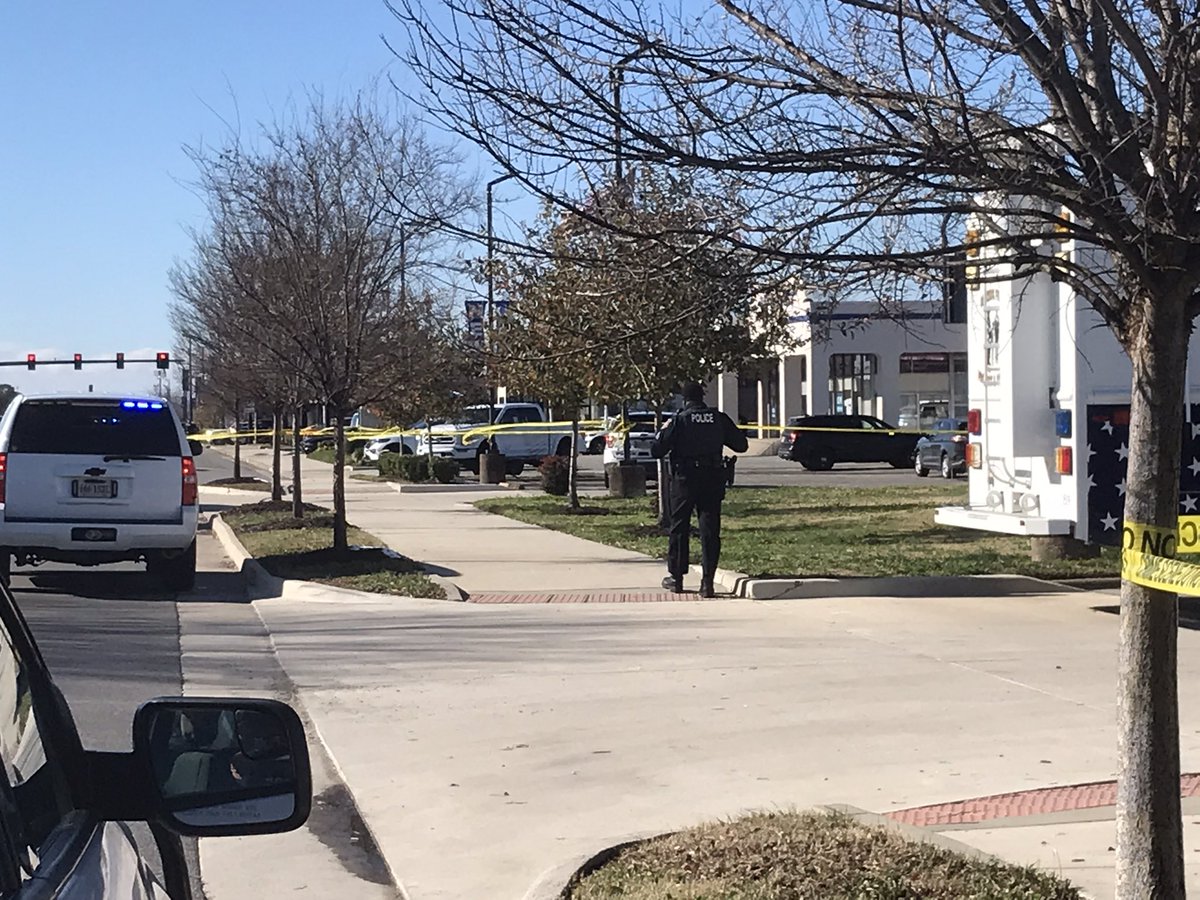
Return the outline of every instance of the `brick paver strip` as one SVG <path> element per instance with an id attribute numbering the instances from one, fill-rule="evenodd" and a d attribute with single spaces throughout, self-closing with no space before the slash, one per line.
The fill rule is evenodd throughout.
<path id="1" fill-rule="evenodd" d="M 994 795 L 971 799 L 894 811 L 884 815 L 894 820 L 921 827 L 958 824 L 966 824 L 1074 810 L 1113 806 L 1116 802 L 1116 781 L 1090 783 L 1053 787 Z M 1180 797 L 1192 797 L 1200 795 L 1200 774 L 1186 774 L 1181 777 Z"/>
<path id="2" fill-rule="evenodd" d="M 696 601 L 701 599 L 698 593 L 675 593 L 664 591 L 562 591 L 540 592 L 482 592 L 469 594 L 469 602 L 498 604 L 503 603 L 634 603 L 657 602 Z"/>

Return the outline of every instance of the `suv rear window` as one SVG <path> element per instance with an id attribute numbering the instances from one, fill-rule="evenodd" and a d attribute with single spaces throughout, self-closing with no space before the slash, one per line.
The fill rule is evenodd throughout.
<path id="1" fill-rule="evenodd" d="M 8 450 L 13 453 L 106 455 L 111 456 L 134 455 L 177 457 L 181 455 L 180 441 L 173 416 L 168 408 L 126 408 L 120 401 L 88 402 L 29 401 L 21 404 L 17 411 Z"/>

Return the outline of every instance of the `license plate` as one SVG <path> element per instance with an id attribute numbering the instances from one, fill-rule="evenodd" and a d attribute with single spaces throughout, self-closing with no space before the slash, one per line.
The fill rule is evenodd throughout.
<path id="1" fill-rule="evenodd" d="M 72 496 L 81 499 L 108 499 L 117 497 L 117 481 L 109 479 L 73 479 L 72 484 Z"/>

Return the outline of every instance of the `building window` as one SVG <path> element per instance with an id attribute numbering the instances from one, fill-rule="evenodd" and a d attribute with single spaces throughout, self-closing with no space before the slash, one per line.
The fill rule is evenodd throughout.
<path id="1" fill-rule="evenodd" d="M 874 415 L 876 406 L 875 378 L 878 370 L 878 358 L 872 354 L 832 354 L 829 363 L 829 383 L 830 411 L 835 414 L 859 414 Z"/>
<path id="2" fill-rule="evenodd" d="M 898 379 L 900 406 L 897 416 L 897 424 L 906 428 L 929 428 L 939 418 L 965 416 L 968 403 L 967 357 L 965 353 L 909 353 L 900 355 Z"/>

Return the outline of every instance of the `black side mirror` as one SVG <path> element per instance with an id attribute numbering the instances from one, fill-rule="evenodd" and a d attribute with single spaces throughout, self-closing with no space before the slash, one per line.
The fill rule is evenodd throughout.
<path id="1" fill-rule="evenodd" d="M 136 713 L 133 726 L 134 754 L 139 763 L 136 768 L 150 777 L 154 818 L 181 834 L 195 836 L 241 835 L 284 832 L 296 829 L 306 821 L 311 807 L 311 770 L 304 730 L 297 714 L 286 704 L 266 699 L 162 698 L 145 702 Z"/>
<path id="2" fill-rule="evenodd" d="M 202 442 L 195 440 L 189 440 L 188 442 L 191 453 L 193 457 L 201 455 L 204 451 L 204 446 Z"/>

